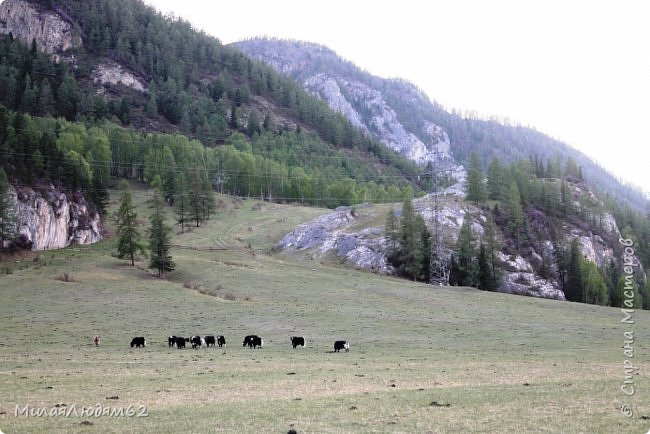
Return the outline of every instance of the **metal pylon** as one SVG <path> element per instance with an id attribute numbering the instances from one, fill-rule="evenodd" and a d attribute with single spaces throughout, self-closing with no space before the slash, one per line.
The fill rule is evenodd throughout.
<path id="1" fill-rule="evenodd" d="M 441 230 L 440 219 L 440 205 L 439 182 L 439 176 L 441 172 L 446 172 L 446 170 L 441 170 L 439 163 L 439 154 L 437 144 L 434 149 L 434 160 L 431 166 L 431 173 L 433 196 L 433 209 L 431 226 L 432 228 L 431 249 L 430 262 L 430 285 L 449 285 L 449 259 L 444 244 L 444 237 Z"/>

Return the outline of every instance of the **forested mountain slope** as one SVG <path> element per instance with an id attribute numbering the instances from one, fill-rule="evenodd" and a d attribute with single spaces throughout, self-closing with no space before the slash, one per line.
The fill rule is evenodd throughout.
<path id="1" fill-rule="evenodd" d="M 417 190 L 417 171 L 414 165 L 369 137 L 318 99 L 311 96 L 292 80 L 282 76 L 269 67 L 250 59 L 234 48 L 224 46 L 216 39 L 194 30 L 189 23 L 164 17 L 138 0 L 50 1 L 5 0 L 0 6 L 0 32 L 5 34 L 0 42 L 0 103 L 10 110 L 31 115 L 60 117 L 92 126 L 105 120 L 139 131 L 152 131 L 183 134 L 212 148 L 227 144 L 234 133 L 244 134 L 246 142 L 253 142 L 250 153 L 278 162 L 290 173 L 294 168 L 316 169 L 332 183 L 338 181 L 362 185 L 371 181 L 387 190 L 391 186 L 401 189 L 410 186 Z M 6 165 L 10 176 L 22 178 L 21 165 L 15 162 Z M 115 165 L 122 157 L 113 147 L 111 172 L 116 173 Z M 312 158 L 315 150 L 320 158 Z"/>
<path id="2" fill-rule="evenodd" d="M 378 139 L 417 161 L 423 160 L 418 150 L 422 143 L 430 147 L 439 142 L 446 142 L 446 152 L 459 163 L 467 166 L 471 154 L 476 152 L 485 170 L 492 159 L 497 158 L 506 163 L 528 158 L 534 154 L 544 161 L 557 158 L 567 160 L 570 156 L 581 167 L 589 184 L 603 195 L 607 194 L 621 202 L 629 204 L 638 210 L 645 210 L 648 201 L 642 193 L 625 185 L 582 153 L 561 142 L 531 128 L 518 125 L 509 125 L 502 121 L 466 117 L 454 112 L 450 112 L 432 100 L 436 95 L 428 96 L 411 83 L 400 79 L 387 79 L 371 75 L 352 63 L 341 58 L 329 48 L 317 44 L 287 40 L 258 38 L 237 42 L 235 45 L 250 56 L 265 62 L 280 72 L 301 82 L 306 89 L 324 99 L 331 106 Z M 379 125 L 390 125 L 387 129 L 378 128 Z M 403 132 L 396 135 L 395 131 Z"/>

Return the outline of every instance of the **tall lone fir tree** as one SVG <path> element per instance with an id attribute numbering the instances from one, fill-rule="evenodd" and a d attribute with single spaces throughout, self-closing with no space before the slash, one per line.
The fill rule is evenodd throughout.
<path id="1" fill-rule="evenodd" d="M 117 213 L 118 258 L 128 257 L 133 267 L 134 265 L 135 255 L 139 252 L 145 254 L 145 247 L 141 239 L 142 238 L 137 228 L 137 214 L 133 203 L 129 185 L 127 181 L 121 181 L 120 186 L 122 193 L 120 200 L 120 206 Z"/>
<path id="2" fill-rule="evenodd" d="M 154 193 L 153 205 L 154 207 L 152 215 L 150 217 L 149 240 L 150 262 L 150 268 L 155 268 L 158 272 L 158 277 L 164 277 L 165 272 L 174 270 L 175 265 L 169 252 L 171 246 L 170 239 L 171 228 L 165 224 L 163 213 L 164 203 L 158 188 L 155 188 Z"/>
<path id="3" fill-rule="evenodd" d="M 5 172 L 0 166 L 0 249 L 4 248 L 4 243 L 13 239 L 17 233 L 17 216 L 14 207 L 13 201 L 9 192 L 9 183 Z"/>

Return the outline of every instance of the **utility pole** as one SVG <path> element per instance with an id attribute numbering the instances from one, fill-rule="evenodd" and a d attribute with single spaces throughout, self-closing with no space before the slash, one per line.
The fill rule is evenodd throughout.
<path id="1" fill-rule="evenodd" d="M 441 286 L 449 284 L 449 258 L 444 243 L 444 237 L 442 233 L 440 221 L 440 181 L 439 177 L 441 173 L 449 171 L 449 169 L 443 171 L 440 164 L 439 152 L 437 144 L 434 144 L 434 160 L 431 166 L 431 173 L 433 201 L 433 209 L 431 226 L 433 231 L 431 243 L 430 266 L 430 284 Z"/>

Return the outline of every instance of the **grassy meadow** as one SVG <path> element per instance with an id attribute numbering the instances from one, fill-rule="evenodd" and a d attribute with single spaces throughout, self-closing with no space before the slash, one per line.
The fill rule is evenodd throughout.
<path id="1" fill-rule="evenodd" d="M 339 265 L 332 258 L 322 261 L 307 253 L 267 254 L 272 245 L 295 226 L 328 210 L 218 197 L 220 211 L 206 225 L 181 234 L 174 228 L 172 255 L 178 269 L 161 280 L 151 274 L 144 257 L 135 266 L 114 257 L 114 238 L 94 245 L 35 253 L 0 264 L 11 272 L 0 277 L 0 430 L 5 433 L 156 433 L 197 432 L 285 433 L 291 428 L 300 433 L 433 432 L 525 432 L 646 433 L 650 427 L 650 312 L 635 311 L 633 325 L 622 324 L 619 309 L 483 292 L 468 288 L 441 288 L 359 271 Z M 87 407 L 113 409 L 132 407 L 136 415 L 146 411 L 147 417 L 74 416 L 42 417 L 15 414 L 26 406 L 57 410 Z M 227 348 L 169 349 L 165 338 L 169 335 L 225 334 Z M 635 395 L 628 397 L 619 390 L 624 378 L 623 332 L 634 330 Z M 375 206 L 358 210 L 366 220 L 381 226 L 387 207 Z M 139 219 L 147 222 L 149 190 L 134 187 L 134 200 L 140 204 Z M 264 337 L 262 350 L 242 348 L 242 338 L 250 333 Z M 332 353 L 333 341 L 347 338 L 351 344 L 350 353 Z M 306 348 L 291 349 L 289 335 L 305 335 Z M 129 348 L 133 336 L 146 336 L 146 349 Z M 619 407 L 624 403 L 631 405 L 633 417 L 623 417 Z M 94 347 L 92 336 L 102 335 L 102 345 Z"/>

